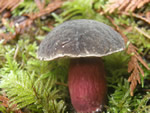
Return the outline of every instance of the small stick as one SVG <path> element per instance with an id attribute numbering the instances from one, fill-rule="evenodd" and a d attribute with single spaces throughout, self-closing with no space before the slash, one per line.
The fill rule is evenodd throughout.
<path id="1" fill-rule="evenodd" d="M 17 44 L 15 52 L 13 59 L 14 58 L 15 61 L 19 50 L 19 46 Z"/>
<path id="2" fill-rule="evenodd" d="M 150 20 L 141 16 L 134 13 L 131 14 L 126 12 L 122 12 L 119 14 L 123 14 L 128 16 L 132 16 L 140 19 L 148 23 L 149 24 L 150 24 Z"/>
<path id="3" fill-rule="evenodd" d="M 150 35 L 149 35 L 139 28 L 138 27 L 134 27 L 138 32 L 142 34 L 149 39 L 150 39 Z"/>
<path id="4" fill-rule="evenodd" d="M 68 84 L 63 83 L 59 82 L 56 82 L 56 85 L 61 85 L 67 87 L 68 87 Z"/>

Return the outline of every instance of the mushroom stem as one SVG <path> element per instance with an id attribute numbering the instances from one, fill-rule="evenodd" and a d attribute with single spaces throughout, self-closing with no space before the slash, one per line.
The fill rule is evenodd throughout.
<path id="1" fill-rule="evenodd" d="M 101 111 L 104 103 L 107 91 L 106 81 L 105 76 L 104 66 L 101 59 L 99 58 L 80 58 L 76 59 L 71 59 L 69 73 L 69 90 L 71 98 L 72 104 L 77 112 L 86 113 L 91 113 L 94 111 Z"/>

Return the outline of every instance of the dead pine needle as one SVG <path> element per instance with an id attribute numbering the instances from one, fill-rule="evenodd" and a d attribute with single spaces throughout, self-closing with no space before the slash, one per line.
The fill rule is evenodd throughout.
<path id="1" fill-rule="evenodd" d="M 139 33 L 143 35 L 147 38 L 150 39 L 150 35 L 146 33 L 141 29 L 137 27 L 134 27 Z"/>
<path id="2" fill-rule="evenodd" d="M 17 56 L 18 55 L 19 47 L 17 44 L 16 47 L 15 53 L 13 58 L 14 58 L 15 61 Z"/>
<path id="3" fill-rule="evenodd" d="M 123 14 L 129 16 L 133 16 L 134 17 L 142 20 L 149 24 L 150 24 L 150 19 L 148 18 L 144 18 L 146 17 L 141 16 L 138 14 L 125 12 L 121 12 L 118 14 Z"/>

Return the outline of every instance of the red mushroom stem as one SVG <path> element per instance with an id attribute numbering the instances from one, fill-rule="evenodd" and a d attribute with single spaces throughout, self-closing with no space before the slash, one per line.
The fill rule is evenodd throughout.
<path id="1" fill-rule="evenodd" d="M 99 58 L 80 58 L 76 59 L 72 59 L 70 63 L 69 76 L 69 88 L 71 99 L 72 104 L 77 112 L 86 113 L 92 113 L 92 111 L 102 110 L 102 107 L 105 102 L 105 100 L 107 89 L 105 75 L 104 66 L 101 59 Z"/>

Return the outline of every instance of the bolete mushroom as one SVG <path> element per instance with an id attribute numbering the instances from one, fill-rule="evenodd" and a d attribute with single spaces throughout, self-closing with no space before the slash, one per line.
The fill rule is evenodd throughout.
<path id="1" fill-rule="evenodd" d="M 96 111 L 101 111 L 104 103 L 107 91 L 106 81 L 105 76 L 104 66 L 100 57 L 108 55 L 117 52 L 122 51 L 125 47 L 125 45 L 123 39 L 120 34 L 115 31 L 110 27 L 107 25 L 103 23 L 92 20 L 84 19 L 80 19 L 78 20 L 73 20 L 65 22 L 52 30 L 41 43 L 38 50 L 37 55 L 38 53 L 38 58 L 42 60 L 49 61 L 59 58 L 67 57 L 70 58 L 70 62 L 68 82 L 70 95 L 72 104 L 75 109 L 77 112 L 86 113 L 90 113 Z"/>

